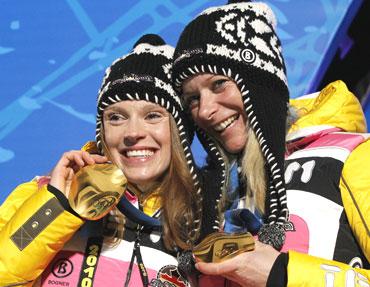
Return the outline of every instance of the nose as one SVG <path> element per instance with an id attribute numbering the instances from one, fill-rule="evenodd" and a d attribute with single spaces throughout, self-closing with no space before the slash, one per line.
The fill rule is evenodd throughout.
<path id="1" fill-rule="evenodd" d="M 126 128 L 125 126 L 125 131 L 123 139 L 125 146 L 132 146 L 136 144 L 142 139 L 144 139 L 146 135 L 144 126 L 141 122 L 140 120 L 135 119 L 131 119 L 127 124 Z"/>
<path id="2" fill-rule="evenodd" d="M 199 107 L 198 114 L 199 120 L 206 122 L 209 122 L 213 120 L 215 114 L 216 114 L 218 107 L 216 96 L 211 92 L 213 91 L 206 90 L 202 91 L 201 90 Z"/>

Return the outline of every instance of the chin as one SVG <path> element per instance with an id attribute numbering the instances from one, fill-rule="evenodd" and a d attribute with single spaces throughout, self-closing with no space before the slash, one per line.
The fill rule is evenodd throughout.
<path id="1" fill-rule="evenodd" d="M 240 153 L 243 149 L 244 148 L 238 148 L 240 149 L 234 148 L 236 149 L 232 148 L 226 148 L 226 151 L 231 154 L 236 154 Z"/>
<path id="2" fill-rule="evenodd" d="M 141 177 L 139 178 L 136 177 L 132 178 L 127 178 L 128 182 L 135 184 L 139 186 L 146 185 L 149 183 L 153 182 L 154 180 L 150 178 L 150 179 L 145 178 Z"/>
<path id="3" fill-rule="evenodd" d="M 239 152 L 243 151 L 246 143 L 243 139 L 243 141 L 239 141 L 238 143 L 229 143 L 225 145 L 224 146 L 227 152 L 234 154 L 241 153 Z"/>
<path id="4" fill-rule="evenodd" d="M 226 146 L 224 147 L 227 152 L 229 153 L 236 154 L 240 152 L 244 149 L 244 146 L 239 147 L 238 145 L 238 147 L 234 146 Z"/>
<path id="5" fill-rule="evenodd" d="M 136 173 L 136 174 L 130 177 L 128 175 L 127 178 L 128 182 L 132 183 L 138 186 L 139 188 L 149 186 L 153 184 L 157 181 L 160 176 L 161 175 L 153 174 L 155 175 L 150 174 L 150 175 L 145 173 L 139 174 L 141 173 Z"/>

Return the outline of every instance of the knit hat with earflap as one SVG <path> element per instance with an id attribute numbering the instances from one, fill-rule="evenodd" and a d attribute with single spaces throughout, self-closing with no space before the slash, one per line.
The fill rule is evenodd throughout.
<path id="1" fill-rule="evenodd" d="M 259 232 L 259 240 L 269 244 L 280 250 L 285 240 L 285 228 L 288 218 L 287 202 L 284 178 L 284 160 L 287 107 L 289 96 L 285 71 L 285 65 L 281 50 L 280 42 L 275 32 L 276 20 L 272 11 L 265 3 L 233 1 L 227 5 L 209 8 L 204 11 L 188 24 L 181 35 L 175 50 L 172 77 L 175 87 L 180 90 L 184 81 L 198 74 L 205 73 L 224 75 L 235 81 L 241 93 L 249 126 L 254 132 L 259 142 L 266 164 L 267 183 L 268 189 L 266 193 L 266 215 L 265 224 Z M 211 157 L 222 165 L 223 161 L 220 152 L 209 137 L 203 131 L 198 128 L 198 137 Z M 225 169 L 220 175 L 222 184 L 226 173 Z"/>
<path id="2" fill-rule="evenodd" d="M 194 182 L 197 194 L 201 202 L 201 192 L 190 147 L 191 135 L 189 131 L 185 126 L 189 126 L 186 121 L 180 99 L 173 89 L 171 79 L 171 71 L 174 48 L 166 44 L 160 36 L 152 34 L 148 34 L 141 37 L 134 46 L 132 52 L 114 61 L 110 67 L 106 70 L 102 85 L 99 91 L 97 103 L 96 138 L 97 145 L 101 153 L 103 153 L 102 138 L 102 122 L 104 109 L 109 106 L 118 102 L 129 100 L 141 100 L 151 102 L 159 105 L 166 109 L 172 116 L 176 123 L 179 133 L 180 140 L 192 178 Z M 192 236 L 196 236 L 199 231 L 200 220 L 199 219 L 192 223 Z M 200 208 L 198 208 L 198 217 L 200 213 Z"/>

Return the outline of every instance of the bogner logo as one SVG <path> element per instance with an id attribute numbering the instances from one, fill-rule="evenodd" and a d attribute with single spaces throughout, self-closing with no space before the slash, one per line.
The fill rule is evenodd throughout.
<path id="1" fill-rule="evenodd" d="M 247 48 L 241 51 L 241 57 L 245 62 L 249 63 L 253 63 L 255 61 L 256 57 L 255 53 L 250 49 L 247 49 Z"/>
<path id="2" fill-rule="evenodd" d="M 73 265 L 71 261 L 69 259 L 65 258 L 59 258 L 52 266 L 52 273 L 55 277 L 60 278 L 64 278 L 70 275 L 73 271 Z"/>

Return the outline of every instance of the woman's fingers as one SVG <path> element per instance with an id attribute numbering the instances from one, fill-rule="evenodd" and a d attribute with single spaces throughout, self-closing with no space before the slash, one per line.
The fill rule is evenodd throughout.
<path id="1" fill-rule="evenodd" d="M 105 156 L 94 154 L 92 154 L 90 155 L 95 162 L 96 163 L 104 163 L 108 161 L 108 158 Z"/>
<path id="2" fill-rule="evenodd" d="M 217 263 L 208 263 L 200 262 L 195 265 L 195 266 L 198 270 L 204 274 L 211 275 L 223 275 L 228 273 L 233 272 L 239 267 L 235 263 L 233 259 L 230 259 L 223 262 Z"/>
<path id="3" fill-rule="evenodd" d="M 89 152 L 83 151 L 82 150 L 81 157 L 82 155 L 82 160 L 83 160 L 85 164 L 91 165 L 95 163 L 95 161 L 91 154 L 87 153 Z"/>
<path id="4" fill-rule="evenodd" d="M 222 275 L 223 273 L 221 269 L 220 268 L 219 263 L 208 263 L 200 262 L 194 265 L 201 273 L 208 275 Z"/>
<path id="5" fill-rule="evenodd" d="M 105 156 L 100 155 L 96 154 L 91 154 L 85 151 L 82 151 L 81 154 L 81 158 L 84 162 L 84 165 L 88 164 L 89 165 L 95 164 L 98 163 L 104 163 L 108 161 L 108 158 Z"/>
<path id="6" fill-rule="evenodd" d="M 72 168 L 69 168 L 68 175 L 67 177 L 64 186 L 65 184 L 64 191 L 65 189 L 64 193 L 67 198 L 68 198 L 72 182 L 74 174 L 74 170 L 73 172 Z"/>
<path id="7" fill-rule="evenodd" d="M 84 151 L 71 151 L 66 153 L 65 152 L 65 157 L 68 159 L 70 167 L 72 167 L 75 172 L 76 172 L 81 168 L 87 165 L 92 165 L 96 163 L 103 163 L 108 161 L 107 157 L 95 154 L 89 154 L 88 152 Z"/>
<path id="8" fill-rule="evenodd" d="M 64 153 L 52 171 L 51 176 L 50 184 L 60 190 L 64 193 L 68 193 L 68 188 L 70 184 L 72 176 L 77 172 L 83 167 L 87 165 L 91 165 L 97 163 L 103 163 L 109 160 L 104 156 L 93 154 L 89 154 L 88 152 L 79 150 L 73 150 Z"/>
<path id="9" fill-rule="evenodd" d="M 207 275 L 217 275 L 222 276 L 237 283 L 242 286 L 265 286 L 273 264 L 280 253 L 268 245 L 256 241 L 255 247 L 254 251 L 250 251 L 239 254 L 232 258 L 220 263 L 204 263 L 200 262 L 195 265 L 198 270 Z"/>
<path id="10" fill-rule="evenodd" d="M 94 162 L 88 153 L 84 151 L 71 151 L 66 154 L 66 156 L 70 161 L 71 164 L 79 167 L 83 167 L 84 166 L 90 162 L 90 164 L 93 164 Z"/>

